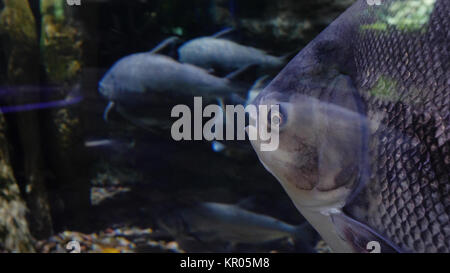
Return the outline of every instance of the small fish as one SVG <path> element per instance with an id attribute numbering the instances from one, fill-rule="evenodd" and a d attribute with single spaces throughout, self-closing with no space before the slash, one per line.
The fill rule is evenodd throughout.
<path id="1" fill-rule="evenodd" d="M 207 202 L 192 205 L 173 210 L 160 217 L 159 224 L 181 241 L 181 245 L 189 245 L 188 242 L 202 245 L 199 250 L 208 245 L 220 242 L 227 243 L 230 248 L 238 244 L 261 244 L 286 238 L 293 238 L 296 243 L 302 251 L 309 252 L 313 252 L 313 245 L 317 237 L 315 232 L 308 225 L 293 226 L 272 217 L 256 213 L 240 208 L 239 206 L 219 203 Z"/>
<path id="2" fill-rule="evenodd" d="M 178 53 L 180 62 L 192 64 L 205 69 L 210 70 L 228 73 L 250 65 L 256 65 L 263 71 L 277 71 L 283 67 L 289 60 L 292 56 L 289 55 L 280 57 L 272 56 L 262 50 L 247 46 L 241 45 L 232 41 L 220 38 L 220 34 L 212 37 L 201 37 L 187 42 L 179 48 Z"/>
<path id="3" fill-rule="evenodd" d="M 446 0 L 384 0 L 382 5 L 369 6 L 366 0 L 359 0 L 298 54 L 254 101 L 253 105 L 279 105 L 279 148 L 271 152 L 260 152 L 258 140 L 252 142 L 260 161 L 280 182 L 303 216 L 312 224 L 335 252 L 370 252 L 377 244 L 380 252 L 450 252 L 450 105 L 448 36 L 450 23 L 450 2 Z"/>

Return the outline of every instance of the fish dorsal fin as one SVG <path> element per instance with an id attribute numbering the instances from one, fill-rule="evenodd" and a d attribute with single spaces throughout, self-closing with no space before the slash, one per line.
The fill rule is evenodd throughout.
<path id="1" fill-rule="evenodd" d="M 341 212 L 339 213 L 331 214 L 331 218 L 337 230 L 340 237 L 351 245 L 356 252 L 367 253 L 395 253 L 404 252 L 399 247 L 395 245 L 387 239 L 369 227 L 353 219 Z"/>
<path id="2" fill-rule="evenodd" d="M 256 74 L 257 74 L 258 65 L 252 64 L 250 65 L 248 65 L 235 71 L 226 76 L 226 80 L 227 79 L 230 81 L 234 81 L 239 82 L 246 81 L 246 79 L 254 79 Z"/>
<path id="3" fill-rule="evenodd" d="M 223 30 L 222 30 L 215 34 L 210 37 L 218 39 L 224 39 L 225 37 L 225 36 L 229 35 L 229 34 L 234 32 L 236 30 L 233 28 L 227 28 Z"/>
<path id="4" fill-rule="evenodd" d="M 166 49 L 167 47 L 176 45 L 176 43 L 181 41 L 181 39 L 176 36 L 173 36 L 166 39 L 161 42 L 154 48 L 150 51 L 148 52 L 152 54 L 157 54 Z"/>

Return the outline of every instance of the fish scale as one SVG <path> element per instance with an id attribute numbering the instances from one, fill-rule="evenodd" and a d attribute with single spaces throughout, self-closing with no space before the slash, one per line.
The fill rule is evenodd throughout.
<path id="1" fill-rule="evenodd" d="M 417 30 L 401 30 L 394 26 L 388 26 L 387 31 L 369 29 L 359 33 L 355 40 L 355 61 L 358 73 L 357 84 L 365 99 L 369 118 L 376 114 L 382 114 L 381 125 L 371 138 L 371 174 L 369 186 L 358 199 L 370 200 L 368 206 L 368 215 L 360 220 L 379 232 L 405 251 L 426 252 L 450 252 L 450 186 L 449 182 L 450 164 L 450 127 L 449 111 L 450 107 L 449 68 L 449 24 L 450 6 L 446 0 L 436 2 L 428 24 Z M 388 78 L 396 84 L 387 87 L 388 97 L 378 97 L 370 92 L 383 77 Z M 361 25 L 367 25 L 375 22 L 380 7 L 368 8 L 369 15 L 361 19 Z M 392 1 L 384 1 L 382 9 L 387 13 Z M 351 203 L 346 209 L 352 211 Z"/>

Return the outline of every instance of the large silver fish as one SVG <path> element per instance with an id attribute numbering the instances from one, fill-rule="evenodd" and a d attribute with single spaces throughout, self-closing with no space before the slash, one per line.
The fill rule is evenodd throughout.
<path id="1" fill-rule="evenodd" d="M 252 143 L 262 163 L 281 183 L 303 216 L 314 226 L 331 248 L 338 252 L 450 252 L 450 59 L 449 55 L 450 35 L 450 2 L 446 0 L 383 0 L 380 5 L 370 5 L 373 1 L 359 0 L 295 57 L 263 92 L 253 101 L 255 105 L 280 105 L 280 112 L 274 114 L 279 125 L 280 146 L 275 152 L 260 152 L 259 140 Z M 271 118 L 266 123 L 271 126 Z"/>

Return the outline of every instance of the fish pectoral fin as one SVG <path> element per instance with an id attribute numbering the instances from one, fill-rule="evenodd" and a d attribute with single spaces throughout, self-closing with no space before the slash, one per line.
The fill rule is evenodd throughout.
<path id="1" fill-rule="evenodd" d="M 356 252 L 365 253 L 394 253 L 403 252 L 401 249 L 369 227 L 362 223 L 351 218 L 343 213 L 334 213 L 336 214 L 331 214 L 331 218 L 337 230 L 340 237 L 351 245 Z"/>
<path id="2" fill-rule="evenodd" d="M 115 105 L 116 104 L 112 101 L 110 101 L 106 107 L 103 114 L 103 118 L 107 123 L 109 114 L 111 112 Z"/>

